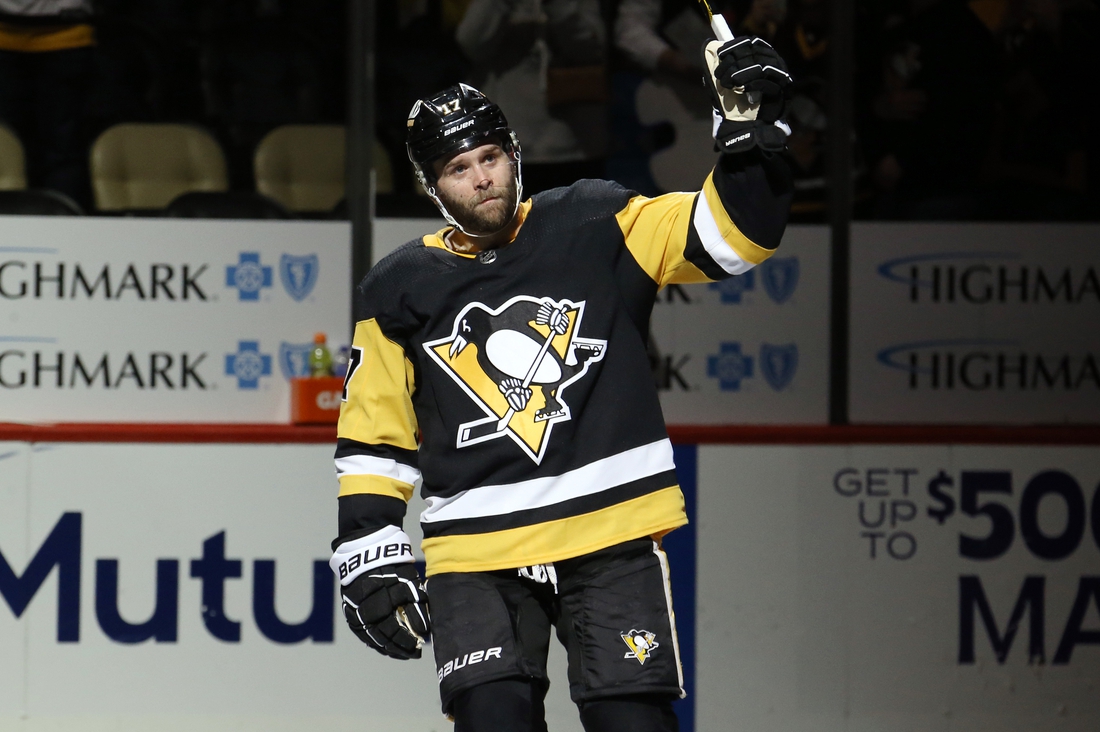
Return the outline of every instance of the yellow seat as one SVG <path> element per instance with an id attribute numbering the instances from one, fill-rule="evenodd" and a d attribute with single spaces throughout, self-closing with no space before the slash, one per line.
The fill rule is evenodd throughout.
<path id="1" fill-rule="evenodd" d="M 342 125 L 286 125 L 277 128 L 264 137 L 257 147 L 254 157 L 254 171 L 257 191 L 278 201 L 290 210 L 305 213 L 330 212 L 345 196 L 346 166 L 346 131 Z M 374 148 L 374 167 L 376 175 L 376 192 L 388 193 L 393 191 L 392 167 L 385 149 L 376 140 Z"/>
<path id="2" fill-rule="evenodd" d="M 0 124 L 0 190 L 24 190 L 27 186 L 25 168 L 25 157 L 23 147 L 20 141 L 13 132 Z"/>
<path id="3" fill-rule="evenodd" d="M 97 210 L 106 211 L 120 211 L 140 209 L 162 209 L 181 194 L 194 191 L 228 191 L 228 181 L 226 161 L 220 145 L 208 132 L 194 125 L 152 123 L 144 124 L 126 123 L 113 126 L 102 133 L 93 145 L 90 158 L 91 182 Z"/>

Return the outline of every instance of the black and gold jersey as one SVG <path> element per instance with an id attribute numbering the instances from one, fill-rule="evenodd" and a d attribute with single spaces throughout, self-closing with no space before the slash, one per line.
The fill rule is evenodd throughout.
<path id="1" fill-rule="evenodd" d="M 789 178 L 782 160 L 757 157 L 748 162 L 724 159 L 699 192 L 644 198 L 613 183 L 589 180 L 536 195 L 521 206 L 523 223 L 511 245 L 473 255 L 454 254 L 442 242 L 447 230 L 407 243 L 379 263 L 357 289 L 358 318 L 339 425 L 336 464 L 340 485 L 340 542 L 363 536 L 388 523 L 399 523 L 418 479 L 428 508 L 420 515 L 428 573 L 494 570 L 557 561 L 642 536 L 664 534 L 687 521 L 646 349 L 649 315 L 659 288 L 670 283 L 703 282 L 742 273 L 769 257 L 780 239 L 789 203 Z"/>

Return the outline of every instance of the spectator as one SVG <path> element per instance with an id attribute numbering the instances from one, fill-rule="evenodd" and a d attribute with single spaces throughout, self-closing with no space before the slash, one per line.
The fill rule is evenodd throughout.
<path id="1" fill-rule="evenodd" d="M 471 83 L 510 112 L 509 120 L 523 143 L 525 194 L 572 183 L 581 178 L 602 177 L 607 149 L 607 40 L 599 0 L 472 0 L 455 34 L 459 44 L 472 63 Z"/>
<path id="2" fill-rule="evenodd" d="M 997 115 L 999 93 L 1006 69 L 1004 44 L 1014 22 L 1014 7 L 1019 0 L 942 0 L 901 25 L 880 61 L 880 78 L 866 125 L 873 148 L 872 174 L 880 195 L 877 215 L 888 217 L 948 220 L 972 219 L 981 216 L 982 171 Z"/>
<path id="3" fill-rule="evenodd" d="M 93 59 L 94 31 L 90 22 L 92 11 L 91 0 L 0 0 L 0 119 L 13 128 L 23 143 L 26 152 L 28 180 L 31 187 L 53 189 L 64 193 L 86 206 L 90 205 L 85 142 L 82 134 L 81 121 Z"/>
<path id="4" fill-rule="evenodd" d="M 1097 105 L 1095 95 L 1080 93 L 1079 79 L 1094 79 L 1099 66 L 1095 40 L 1100 24 L 1096 6 L 1080 0 L 1027 0 L 1022 4 L 1019 24 L 1008 36 L 1007 75 L 994 133 L 988 173 L 995 190 L 990 198 L 997 206 L 991 213 L 999 218 L 1060 219 L 1084 217 L 1089 172 L 1088 148 L 1090 141 L 1095 148 Z"/>
<path id="5" fill-rule="evenodd" d="M 697 85 L 704 71 L 701 58 L 701 49 L 707 38 L 714 36 L 699 0 L 621 0 L 617 9 L 613 33 L 616 50 L 623 54 L 634 65 L 648 72 L 665 72 L 684 78 Z M 709 3 L 714 12 L 723 14 L 731 25 L 735 16 L 729 0 L 717 0 Z M 755 0 L 763 3 L 778 2 L 782 0 Z"/>
<path id="6" fill-rule="evenodd" d="M 788 62 L 789 71 L 796 82 L 800 80 L 812 84 L 822 84 L 828 77 L 829 16 L 827 0 L 792 0 L 789 9 L 785 0 L 755 0 L 752 11 L 743 24 L 746 30 L 759 26 L 768 34 L 766 38 Z"/>
<path id="7" fill-rule="evenodd" d="M 714 34 L 699 0 L 619 0 L 614 8 L 613 31 L 616 73 L 612 77 L 613 102 L 611 110 L 613 136 L 606 175 L 627 187 L 649 195 L 678 190 L 703 177 L 714 165 L 716 152 L 703 132 L 712 126 L 712 99 L 703 81 L 702 46 Z M 712 10 L 723 15 L 731 27 L 735 27 L 734 0 L 710 0 Z"/>
<path id="8" fill-rule="evenodd" d="M 823 221 L 827 205 L 826 184 L 828 178 L 825 149 L 828 130 L 828 82 L 829 70 L 828 3 L 824 0 L 792 0 L 788 7 L 786 0 L 755 0 L 740 27 L 746 32 L 763 33 L 787 62 L 792 78 L 788 93 L 788 120 L 792 131 L 788 141 L 788 157 L 795 182 L 795 195 L 792 204 L 792 221 Z M 858 174 L 862 171 L 857 147 L 852 169 Z"/>
<path id="9" fill-rule="evenodd" d="M 738 35 L 744 34 L 757 36 L 768 41 L 773 42 L 787 15 L 787 0 L 753 0 L 744 17 L 738 25 Z"/>

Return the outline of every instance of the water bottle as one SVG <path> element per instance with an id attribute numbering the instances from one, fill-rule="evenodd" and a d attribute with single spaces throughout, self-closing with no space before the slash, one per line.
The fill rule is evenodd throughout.
<path id="1" fill-rule="evenodd" d="M 336 354 L 333 358 L 332 372 L 335 377 L 345 378 L 349 364 L 350 353 L 348 346 L 341 346 Z"/>
<path id="2" fill-rule="evenodd" d="M 313 345 L 309 355 L 309 365 L 311 377 L 326 377 L 331 375 L 332 363 L 332 356 L 326 344 L 326 335 L 323 333 L 316 333 L 314 337 Z"/>

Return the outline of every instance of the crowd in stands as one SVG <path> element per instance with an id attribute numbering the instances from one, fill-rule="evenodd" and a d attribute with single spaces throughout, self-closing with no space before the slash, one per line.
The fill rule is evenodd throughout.
<path id="1" fill-rule="evenodd" d="M 1073 220 L 1098 218 L 1100 185 L 1100 110 L 1094 92 L 1100 72 L 1100 48 L 1095 40 L 1100 21 L 1096 3 L 1089 0 L 985 0 L 953 1 L 911 0 L 907 2 L 866 2 L 857 33 L 860 39 L 857 87 L 858 130 L 867 165 L 869 189 L 876 193 L 870 215 L 882 218 Z"/>
<path id="2" fill-rule="evenodd" d="M 256 192 L 257 147 L 270 132 L 284 125 L 342 125 L 345 117 L 346 13 L 344 0 L 0 0 L 0 120 L 22 143 L 26 188 L 59 191 L 85 211 L 146 212 L 147 203 L 129 207 L 103 195 L 97 174 L 117 177 L 122 167 L 142 166 L 137 158 L 146 148 L 152 157 L 170 152 L 162 178 L 186 173 L 196 190 Z M 103 140 L 105 131 L 132 123 L 166 125 L 164 145 L 135 129 L 124 129 L 112 139 Z"/>
<path id="3" fill-rule="evenodd" d="M 112 155 L 129 160 L 132 138 L 104 142 L 106 131 L 126 123 L 172 123 L 200 130 L 222 157 L 191 190 L 232 192 L 260 215 L 340 215 L 342 189 L 295 200 L 285 170 L 339 169 L 346 113 L 347 0 L 0 0 L 0 119 L 24 151 L 24 178 L 4 174 L 4 132 L 0 129 L 0 187 L 59 191 L 85 211 L 132 213 L 165 208 L 167 201 L 113 199 L 102 178 Z M 856 0 L 853 182 L 856 218 L 895 220 L 1099 220 L 1100 213 L 1100 112 L 1094 90 L 1100 69 L 1100 8 L 1096 0 Z M 381 215 L 430 215 L 434 209 L 417 188 L 403 152 L 407 113 L 414 100 L 460 80 L 475 85 L 501 104 L 523 143 L 525 192 L 532 193 L 586 177 L 608 177 L 646 194 L 697 186 L 715 159 L 708 140 L 710 115 L 699 50 L 710 31 L 698 0 L 388 0 L 376 3 L 378 211 Z M 713 0 L 737 33 L 763 36 L 781 52 L 795 78 L 789 94 L 789 156 L 796 179 L 795 221 L 824 221 L 827 196 L 826 142 L 829 130 L 830 22 L 830 0 Z M 314 138 L 321 141 L 320 162 L 309 160 Z M 206 150 L 208 142 L 173 142 Z"/>

